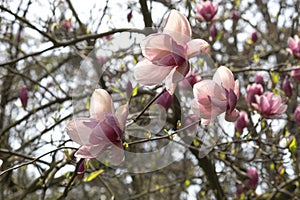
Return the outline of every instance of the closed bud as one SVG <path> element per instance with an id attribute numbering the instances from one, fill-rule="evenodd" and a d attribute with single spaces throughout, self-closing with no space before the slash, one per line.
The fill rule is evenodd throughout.
<path id="1" fill-rule="evenodd" d="M 23 85 L 19 93 L 19 97 L 21 101 L 23 108 L 26 108 L 27 107 L 28 97 L 28 90 L 26 85 Z"/>
<path id="2" fill-rule="evenodd" d="M 254 83 L 255 82 L 257 84 L 262 84 L 260 85 L 264 86 L 264 82 L 263 77 L 261 74 L 256 74 L 255 79 Z"/>
<path id="3" fill-rule="evenodd" d="M 258 38 L 257 32 L 258 31 L 254 30 L 251 35 L 251 39 L 253 42 L 253 43 L 257 42 Z"/>
<path id="4" fill-rule="evenodd" d="M 239 14 L 237 10 L 233 10 L 232 13 L 232 18 L 235 22 L 236 21 L 239 19 Z"/>
<path id="5" fill-rule="evenodd" d="M 259 177 L 258 178 L 258 173 L 256 168 L 250 168 L 247 170 L 247 174 L 248 178 L 245 182 L 245 186 L 250 189 L 255 190 L 257 186 Z"/>
<path id="6" fill-rule="evenodd" d="M 243 129 L 248 126 L 249 122 L 249 119 L 247 113 L 243 111 L 241 111 L 239 117 L 236 122 L 235 124 L 236 130 L 240 133 L 242 133 Z"/>
<path id="7" fill-rule="evenodd" d="M 285 76 L 285 78 L 282 84 L 282 89 L 287 97 L 293 96 L 292 95 L 292 90 L 293 86 L 289 80 L 288 76 Z"/>
<path id="8" fill-rule="evenodd" d="M 217 35 L 218 35 L 218 31 L 215 24 L 213 24 L 210 29 L 210 40 L 213 41 L 214 41 Z"/>
<path id="9" fill-rule="evenodd" d="M 300 125 L 300 105 L 298 105 L 295 110 L 294 113 L 295 122 L 296 122 L 299 127 Z"/>

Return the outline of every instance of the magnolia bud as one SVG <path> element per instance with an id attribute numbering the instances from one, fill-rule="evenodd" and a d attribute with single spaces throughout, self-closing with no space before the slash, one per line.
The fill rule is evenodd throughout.
<path id="1" fill-rule="evenodd" d="M 19 93 L 19 97 L 21 101 L 23 107 L 25 108 L 27 107 L 28 97 L 28 90 L 26 85 L 23 85 Z"/>
<path id="2" fill-rule="evenodd" d="M 285 76 L 285 78 L 282 84 L 282 88 L 286 96 L 288 97 L 292 96 L 292 90 L 293 86 L 289 80 L 288 76 Z"/>
<path id="3" fill-rule="evenodd" d="M 239 115 L 239 117 L 236 122 L 235 125 L 236 128 L 239 133 L 242 133 L 243 129 L 249 124 L 249 119 L 247 113 L 243 111 L 241 111 Z"/>

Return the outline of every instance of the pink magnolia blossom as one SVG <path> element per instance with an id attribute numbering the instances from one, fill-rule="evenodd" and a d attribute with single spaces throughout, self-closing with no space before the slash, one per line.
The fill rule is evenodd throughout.
<path id="1" fill-rule="evenodd" d="M 257 84 L 262 84 L 260 85 L 264 86 L 264 79 L 262 75 L 260 74 L 256 74 L 254 82 Z"/>
<path id="2" fill-rule="evenodd" d="M 213 5 L 211 1 L 206 1 L 199 4 L 197 4 L 197 13 L 196 17 L 203 21 L 212 21 L 216 19 L 218 18 L 215 16 L 217 13 L 218 8 L 218 4 L 214 5 Z"/>
<path id="3" fill-rule="evenodd" d="M 249 168 L 247 171 L 247 173 L 248 179 L 245 180 L 245 184 L 246 188 L 248 188 L 254 190 L 256 189 L 258 182 L 259 176 L 258 178 L 258 173 L 256 168 Z"/>
<path id="4" fill-rule="evenodd" d="M 152 34 L 145 38 L 141 43 L 142 53 L 145 58 L 137 63 L 134 72 L 135 79 L 141 84 L 151 86 L 160 83 L 165 80 L 166 89 L 171 94 L 173 94 L 178 82 L 186 76 L 190 69 L 188 59 L 199 54 L 208 52 L 209 48 L 209 44 L 205 41 L 201 39 L 195 39 L 191 40 L 191 34 L 192 34 L 190 25 L 187 19 L 176 10 L 171 10 L 168 16 L 162 33 Z"/>
<path id="5" fill-rule="evenodd" d="M 123 160 L 124 156 L 122 141 L 122 136 L 125 125 L 126 120 L 128 113 L 128 104 L 121 106 L 115 113 L 114 110 L 113 103 L 111 97 L 105 90 L 101 89 L 96 89 L 93 94 L 91 98 L 90 107 L 90 114 L 91 118 L 80 118 L 74 119 L 67 124 L 67 133 L 72 140 L 78 144 L 82 145 L 75 154 L 76 157 L 83 158 L 96 158 L 101 156 L 101 154 L 108 151 L 109 153 L 109 159 L 112 164 L 119 164 Z"/>
<path id="6" fill-rule="evenodd" d="M 255 83 L 251 85 L 248 85 L 246 92 L 246 96 L 245 96 L 248 103 L 251 105 L 251 104 L 256 102 L 256 100 L 255 96 L 258 95 L 262 95 L 263 93 L 263 88 L 261 84 L 257 84 Z"/>
<path id="7" fill-rule="evenodd" d="M 247 113 L 243 111 L 241 111 L 237 120 L 235 124 L 236 130 L 240 133 L 242 133 L 243 129 L 248 126 L 249 122 L 249 119 Z"/>
<path id="8" fill-rule="evenodd" d="M 256 100 L 256 102 L 251 104 L 254 108 L 260 112 L 262 116 L 268 119 L 276 117 L 282 114 L 286 111 L 287 107 L 284 100 L 279 95 L 275 95 L 274 93 L 268 91 L 263 94 L 264 95 L 259 96 L 257 95 L 255 96 Z"/>
<path id="9" fill-rule="evenodd" d="M 294 113 L 295 122 L 296 122 L 299 127 L 300 123 L 300 105 L 298 105 L 295 110 Z"/>
<path id="10" fill-rule="evenodd" d="M 293 55 L 295 58 L 300 59 L 300 41 L 298 36 L 296 35 L 295 34 L 294 38 L 289 37 L 288 42 L 288 49 L 287 49 L 289 53 Z"/>
<path id="11" fill-rule="evenodd" d="M 195 98 L 192 103 L 192 107 L 195 114 L 202 118 L 202 123 L 207 124 L 211 121 L 215 119 L 221 113 L 225 112 L 225 119 L 230 122 L 236 121 L 239 115 L 239 111 L 235 108 L 239 97 L 239 84 L 238 80 L 235 81 L 232 73 L 227 67 L 222 66 L 217 69 L 214 75 L 212 80 L 203 80 L 195 84 L 193 90 Z"/>
<path id="12" fill-rule="evenodd" d="M 289 80 L 288 76 L 285 76 L 285 78 L 282 84 L 282 89 L 287 97 L 291 97 L 292 95 L 292 90 L 293 86 L 291 82 Z"/>
<path id="13" fill-rule="evenodd" d="M 300 69 L 293 69 L 291 72 L 291 78 L 292 76 L 294 80 L 298 83 L 300 83 Z M 298 68 L 300 67 L 298 66 L 294 66 Z"/>
<path id="14" fill-rule="evenodd" d="M 3 160 L 1 158 L 0 161 L 0 169 L 2 165 L 3 164 Z"/>
<path id="15" fill-rule="evenodd" d="M 201 79 L 200 75 L 196 75 L 194 71 L 191 70 L 182 81 L 180 81 L 178 85 L 180 89 L 185 90 L 190 89 L 188 88 L 194 87 L 192 86 L 201 80 Z"/>
<path id="16" fill-rule="evenodd" d="M 66 30 L 68 31 L 69 30 L 72 28 L 72 22 L 69 20 L 63 20 L 61 23 L 61 27 Z"/>
<path id="17" fill-rule="evenodd" d="M 156 103 L 160 105 L 166 109 L 166 110 L 170 108 L 172 104 L 174 96 L 175 95 L 172 95 L 168 92 L 164 92 L 156 101 Z"/>
<path id="18" fill-rule="evenodd" d="M 29 99 L 28 94 L 28 90 L 26 85 L 23 85 L 21 88 L 20 92 L 19 93 L 19 97 L 21 101 L 23 108 L 26 108 L 27 107 L 28 97 Z"/>

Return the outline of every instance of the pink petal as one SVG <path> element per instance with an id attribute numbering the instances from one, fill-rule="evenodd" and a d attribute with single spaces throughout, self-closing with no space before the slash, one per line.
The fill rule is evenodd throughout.
<path id="1" fill-rule="evenodd" d="M 120 143 L 116 144 L 118 145 L 112 145 L 109 150 L 110 152 L 109 151 L 109 156 L 110 164 L 115 165 L 115 166 L 120 164 L 124 159 L 124 152 L 123 145 Z"/>
<path id="2" fill-rule="evenodd" d="M 295 49 L 297 47 L 297 43 L 296 39 L 294 41 L 294 38 L 290 37 L 288 39 L 288 47 L 291 49 Z M 296 38 L 296 36 L 294 37 Z"/>
<path id="3" fill-rule="evenodd" d="M 70 120 L 72 121 L 68 122 L 66 129 L 67 133 L 72 140 L 77 143 L 83 145 L 89 144 L 89 139 L 92 133 L 94 128 L 96 127 L 99 122 L 97 120 L 89 118 L 77 118 L 79 119 Z"/>
<path id="4" fill-rule="evenodd" d="M 234 92 L 237 97 L 237 99 L 239 99 L 240 93 L 239 81 L 237 80 L 235 81 Z"/>
<path id="5" fill-rule="evenodd" d="M 103 120 L 104 118 L 104 113 L 114 113 L 114 109 L 113 104 L 111 97 L 106 90 L 102 89 L 96 89 L 92 95 L 90 103 L 90 112 L 91 118 L 93 118 L 99 120 Z"/>
<path id="6" fill-rule="evenodd" d="M 218 68 L 213 77 L 213 81 L 215 81 L 215 82 L 229 91 L 230 89 L 234 90 L 235 88 L 235 83 L 234 78 L 232 72 L 226 67 L 222 66 Z"/>
<path id="7" fill-rule="evenodd" d="M 166 20 L 166 23 L 163 30 L 164 33 L 167 33 L 172 36 L 174 40 L 178 43 L 182 45 L 186 44 L 190 39 L 192 31 L 191 30 L 190 24 L 186 17 L 176 10 L 171 10 Z"/>
<path id="8" fill-rule="evenodd" d="M 107 147 L 108 146 L 95 145 L 91 145 L 93 146 L 84 146 L 80 147 L 76 153 L 75 154 L 76 157 L 81 158 L 95 158 L 97 157 L 104 152 Z"/>
<path id="9" fill-rule="evenodd" d="M 117 109 L 116 114 L 115 114 L 118 120 L 121 130 L 124 130 L 125 127 L 128 114 L 128 109 L 129 111 L 128 104 L 124 104 L 126 105 L 121 106 Z"/>
<path id="10" fill-rule="evenodd" d="M 269 102 L 266 96 L 265 95 L 261 95 L 259 101 L 260 99 L 259 104 L 260 108 L 259 109 L 262 114 L 266 114 L 264 113 L 268 114 L 271 108 L 270 109 L 270 105 Z"/>
<path id="11" fill-rule="evenodd" d="M 149 60 L 151 61 L 155 61 L 160 60 L 171 54 L 172 50 L 173 42 L 173 40 L 171 36 L 166 34 L 151 34 L 143 40 L 140 44 L 142 50 L 142 54 Z"/>
<path id="12" fill-rule="evenodd" d="M 193 39 L 187 43 L 187 57 L 190 58 L 198 55 L 204 53 L 208 53 L 210 50 L 210 46 L 205 40 L 199 39 Z"/>
<path id="13" fill-rule="evenodd" d="M 226 113 L 225 117 L 225 121 L 226 120 L 230 122 L 234 122 L 238 119 L 239 115 L 239 111 L 236 109 L 235 109 L 230 113 Z"/>
<path id="14" fill-rule="evenodd" d="M 159 65 L 152 64 L 149 60 L 145 59 L 141 60 L 143 61 L 138 62 L 134 70 L 134 76 L 137 82 L 138 82 L 144 85 L 149 85 L 149 86 L 161 83 L 167 76 L 169 74 L 173 67 L 157 66 Z"/>
<path id="15" fill-rule="evenodd" d="M 173 95 L 175 90 L 177 86 L 177 82 L 183 79 L 184 77 L 181 73 L 176 70 L 176 68 L 173 68 L 169 74 L 166 78 L 165 84 L 166 88 L 166 90 L 170 93 L 168 94 Z"/>

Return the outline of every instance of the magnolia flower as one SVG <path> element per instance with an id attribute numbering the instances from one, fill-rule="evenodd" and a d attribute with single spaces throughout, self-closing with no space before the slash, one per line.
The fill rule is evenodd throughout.
<path id="1" fill-rule="evenodd" d="M 287 107 L 287 106 L 284 101 L 279 95 L 275 95 L 274 93 L 268 91 L 266 92 L 260 96 L 256 95 L 255 98 L 256 98 L 256 102 L 251 104 L 254 108 L 260 112 L 262 116 L 268 119 L 276 117 L 282 114 L 286 111 Z"/>
<path id="2" fill-rule="evenodd" d="M 254 82 L 257 84 L 262 84 L 260 85 L 264 86 L 264 79 L 262 75 L 260 74 L 256 74 Z"/>
<path id="3" fill-rule="evenodd" d="M 173 101 L 174 95 L 170 95 L 169 92 L 164 92 L 156 101 L 156 103 L 160 105 L 166 109 L 166 110 L 170 108 L 171 106 Z"/>
<path id="4" fill-rule="evenodd" d="M 60 22 L 62 23 L 61 24 L 62 28 L 68 31 L 69 30 L 72 28 L 72 22 L 69 20 L 64 20 Z"/>
<path id="5" fill-rule="evenodd" d="M 295 110 L 294 113 L 295 123 L 296 121 L 297 125 L 300 125 L 300 105 L 298 105 Z"/>
<path id="6" fill-rule="evenodd" d="M 291 72 L 291 78 L 292 76 L 294 80 L 298 83 L 300 83 L 300 69 L 293 69 Z M 298 66 L 297 66 L 295 67 L 300 67 Z"/>
<path id="7" fill-rule="evenodd" d="M 82 145 L 75 154 L 76 157 L 83 158 L 96 158 L 109 149 L 109 159 L 112 164 L 119 164 L 123 160 L 124 156 L 122 141 L 122 135 L 125 125 L 126 120 L 128 113 L 128 104 L 121 106 L 115 113 L 114 110 L 113 103 L 111 97 L 105 90 L 101 89 L 96 89 L 92 95 L 90 105 L 90 114 L 91 118 L 82 118 L 74 119 L 67 124 L 67 133 L 72 140 L 78 144 Z"/>
<path id="8" fill-rule="evenodd" d="M 141 43 L 142 53 L 145 58 L 136 64 L 134 72 L 135 79 L 141 84 L 151 86 L 160 83 L 165 80 L 166 89 L 171 94 L 173 94 L 178 81 L 182 80 L 186 76 L 190 69 L 188 59 L 199 54 L 208 52 L 209 48 L 209 44 L 205 41 L 201 39 L 195 39 L 191 40 L 191 33 L 192 35 L 190 24 L 186 18 L 176 10 L 171 10 L 168 16 L 162 33 L 152 34 L 145 38 Z"/>
<path id="9" fill-rule="evenodd" d="M 246 92 L 246 96 L 245 96 L 248 103 L 251 105 L 251 104 L 256 102 L 256 100 L 255 96 L 258 95 L 262 95 L 263 93 L 263 88 L 261 84 L 257 84 L 255 83 L 251 85 L 248 85 Z"/>
<path id="10" fill-rule="evenodd" d="M 291 82 L 289 80 L 288 76 L 285 76 L 285 78 L 282 84 L 282 89 L 287 97 L 293 96 L 292 95 L 292 90 L 293 86 Z"/>
<path id="11" fill-rule="evenodd" d="M 249 168 L 247 171 L 248 180 L 247 178 L 245 181 L 245 186 L 250 189 L 255 190 L 257 186 L 258 182 L 258 173 L 256 168 Z"/>
<path id="12" fill-rule="evenodd" d="M 239 84 L 238 80 L 235 81 L 232 73 L 227 67 L 222 66 L 217 69 L 214 75 L 212 80 L 203 80 L 195 84 L 193 90 L 194 95 L 195 99 L 193 100 L 192 105 L 193 110 L 198 116 L 202 118 L 202 123 L 207 124 L 211 121 L 215 119 L 221 113 L 225 112 L 225 119 L 230 122 L 236 121 L 239 115 L 239 110 L 235 109 L 239 95 Z"/>
<path id="13" fill-rule="evenodd" d="M 217 4 L 214 6 L 211 1 L 206 1 L 199 4 L 197 4 L 197 13 L 196 17 L 200 19 L 200 20 L 207 21 L 212 21 L 218 18 L 215 16 L 217 13 L 218 8 L 218 4 Z"/>
<path id="14" fill-rule="evenodd" d="M 293 55 L 295 58 L 300 59 L 300 41 L 298 36 L 296 35 L 295 34 L 294 38 L 289 37 L 288 42 L 288 49 L 287 49 L 289 53 Z"/>
<path id="15" fill-rule="evenodd" d="M 242 133 L 243 129 L 248 126 L 249 122 L 249 119 L 247 113 L 243 111 L 242 110 L 239 114 L 239 116 L 235 124 L 236 130 L 240 133 Z"/>
<path id="16" fill-rule="evenodd" d="M 28 97 L 28 90 L 26 85 L 23 85 L 21 88 L 20 92 L 19 93 L 19 97 L 21 101 L 23 108 L 26 108 L 27 107 Z"/>

